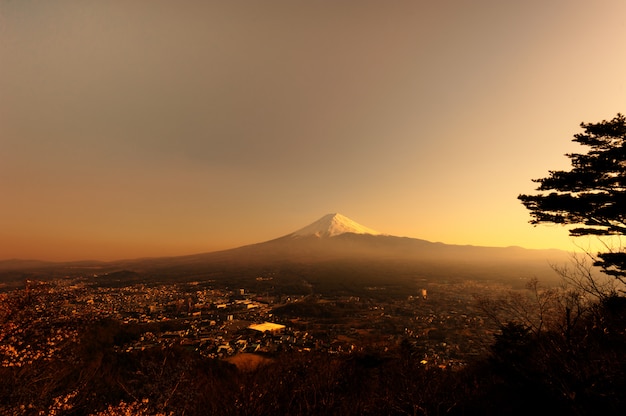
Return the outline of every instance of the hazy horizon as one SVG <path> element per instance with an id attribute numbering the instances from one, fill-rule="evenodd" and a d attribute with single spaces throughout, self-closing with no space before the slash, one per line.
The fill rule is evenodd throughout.
<path id="1" fill-rule="evenodd" d="M 450 244 L 505 247 L 576 249 L 565 228 L 558 226 L 532 226 L 517 194 L 534 192 L 533 179 L 546 176 L 549 170 L 570 169 L 566 153 L 584 151 L 570 141 L 582 122 L 598 122 L 624 112 L 626 57 L 619 52 L 626 37 L 626 3 L 620 1 L 432 2 L 413 1 L 223 2 L 110 2 L 62 0 L 50 2 L 0 0 L 0 259 L 97 260 L 184 255 L 232 248 L 274 239 L 303 227 L 328 213 L 337 212 L 382 233 Z"/>
<path id="2" fill-rule="evenodd" d="M 78 258 L 57 259 L 58 262 L 103 261 L 118 261 L 125 260 L 173 257 L 181 256 L 204 254 L 256 246 L 266 243 L 273 243 L 285 238 L 294 237 L 297 239 L 314 237 L 324 239 L 330 239 L 346 233 L 361 235 L 365 234 L 375 237 L 388 237 L 401 238 L 406 242 L 406 238 L 418 241 L 429 241 L 414 237 L 399 236 L 382 233 L 368 228 L 344 216 L 340 213 L 329 213 L 300 229 L 276 236 L 266 240 L 254 242 L 234 247 L 228 247 L 220 249 L 201 252 L 192 252 L 180 253 L 177 255 L 166 254 L 158 256 L 123 257 L 106 259 L 96 258 Z M 56 261 L 51 259 L 31 258 L 16 258 L 6 259 L 0 258 L 0 261 Z M 495 247 L 471 245 L 447 245 L 450 247 L 454 246 L 463 247 L 506 248 L 524 248 L 516 245 L 502 247 Z M 458 259 L 463 260 L 463 259 L 472 261 L 476 260 L 476 253 L 472 252 L 468 258 L 463 257 Z M 329 218 L 339 218 L 337 222 L 330 222 Z M 431 241 L 429 242 L 437 244 L 446 243 L 438 241 Z M 331 246 L 339 250 L 340 245 L 335 244 Z M 378 249 L 384 252 L 384 248 L 381 245 Z M 245 254 L 241 261 L 246 261 Z M 557 249 L 543 249 L 548 251 Z M 566 250 L 563 252 L 571 252 L 571 250 Z M 372 256 L 366 255 L 367 259 Z M 421 253 L 414 253 L 418 255 Z"/>

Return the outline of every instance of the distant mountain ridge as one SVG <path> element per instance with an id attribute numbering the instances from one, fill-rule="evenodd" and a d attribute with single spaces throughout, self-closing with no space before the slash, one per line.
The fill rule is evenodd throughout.
<path id="1" fill-rule="evenodd" d="M 380 277 L 397 275 L 399 269 L 405 274 L 429 276 L 452 276 L 463 279 L 491 276 L 508 276 L 513 279 L 550 276 L 555 275 L 551 265 L 569 261 L 570 253 L 559 250 L 534 250 L 517 247 L 492 247 L 452 245 L 413 238 L 386 235 L 358 223 L 338 213 L 325 215 L 316 221 L 294 232 L 272 240 L 220 251 L 172 257 L 133 259 L 109 262 L 81 262 L 63 263 L 23 262 L 24 267 L 30 274 L 43 275 L 53 270 L 56 276 L 84 274 L 89 275 L 117 272 L 121 270 L 135 272 L 147 279 L 153 278 L 210 279 L 236 275 L 257 275 L 269 270 L 297 270 L 300 275 L 327 268 L 331 265 L 349 265 L 350 278 L 371 272 L 371 266 L 379 270 Z M 24 278 L 25 274 L 19 273 L 20 261 L 8 261 L 4 269 L 0 261 L 0 281 L 18 277 Z"/>
<path id="2" fill-rule="evenodd" d="M 152 259 L 137 262 L 131 261 L 125 266 L 131 269 L 142 267 L 151 272 L 168 273 L 178 273 L 185 270 L 200 275 L 206 270 L 218 275 L 222 271 L 264 269 L 291 269 L 306 270 L 330 264 L 351 264 L 361 271 L 368 264 L 384 269 L 386 264 L 393 268 L 401 266 L 416 273 L 462 276 L 468 277 L 504 275 L 522 278 L 555 276 L 550 264 L 559 264 L 569 260 L 569 253 L 559 250 L 535 250 L 518 247 L 489 247 L 436 243 L 421 239 L 386 235 L 358 223 L 340 214 L 335 213 L 325 215 L 318 220 L 294 232 L 275 239 L 232 249 L 179 257 Z"/>

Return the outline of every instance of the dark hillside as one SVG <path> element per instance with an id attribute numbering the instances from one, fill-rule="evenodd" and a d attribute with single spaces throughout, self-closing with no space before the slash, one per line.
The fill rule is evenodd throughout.
<path id="1" fill-rule="evenodd" d="M 28 262 L 0 262 L 0 282 L 22 284 L 27 279 L 42 279 L 69 276 L 97 276 L 98 281 L 108 284 L 125 280 L 152 282 L 184 280 L 213 280 L 249 283 L 258 276 L 273 274 L 279 278 L 289 276 L 310 281 L 319 291 L 338 282 L 371 284 L 411 282 L 416 276 L 431 279 L 473 279 L 505 281 L 512 285 L 535 277 L 546 283 L 557 282 L 557 277 L 549 264 L 567 264 L 568 253 L 556 250 L 529 250 L 516 247 L 501 248 L 447 245 L 418 239 L 345 233 L 332 238 L 300 237 L 288 236 L 262 243 L 217 252 L 175 257 L 134 259 L 111 262 L 84 262 L 62 263 Z"/>

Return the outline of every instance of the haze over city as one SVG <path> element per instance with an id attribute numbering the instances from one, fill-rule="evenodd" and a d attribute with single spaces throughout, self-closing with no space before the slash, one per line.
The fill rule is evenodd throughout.
<path id="1" fill-rule="evenodd" d="M 626 3 L 619 1 L 434 2 L 314 1 L 168 2 L 32 1 L 0 1 L 0 257 L 50 260 L 111 259 L 189 254 L 225 249 L 272 239 L 299 229 L 331 212 L 339 212 L 381 233 L 458 244 L 576 249 L 564 227 L 531 225 L 517 194 L 532 192 L 536 185 L 531 180 L 570 166 L 564 153 L 584 151 L 570 141 L 582 122 L 597 122 L 624 111 L 626 56 L 621 52 L 626 34 Z"/>

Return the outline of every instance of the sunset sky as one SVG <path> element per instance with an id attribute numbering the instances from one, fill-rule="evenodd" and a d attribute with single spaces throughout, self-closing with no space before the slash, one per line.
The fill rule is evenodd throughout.
<path id="1" fill-rule="evenodd" d="M 626 1 L 494 1 L 137 1 L 18 1 L 0 0 L 0 259 L 99 260 L 199 253 L 270 240 L 298 229 L 334 211 L 380 232 L 456 244 L 576 249 L 564 227 L 528 225 L 530 217 L 516 197 L 536 188 L 531 179 L 547 176 L 549 170 L 570 168 L 565 153 L 584 150 L 570 141 L 582 122 L 598 122 L 626 111 Z"/>

